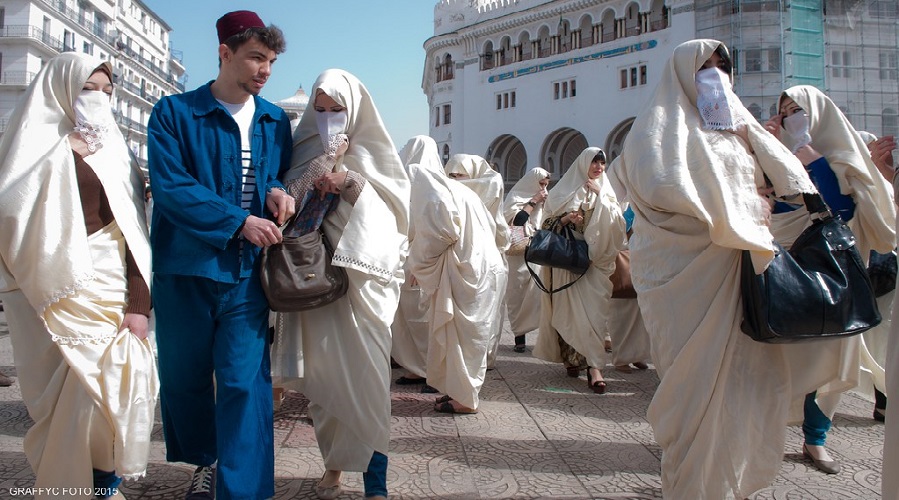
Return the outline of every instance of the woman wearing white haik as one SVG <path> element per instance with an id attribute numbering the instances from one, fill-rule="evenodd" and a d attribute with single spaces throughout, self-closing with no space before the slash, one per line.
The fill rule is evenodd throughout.
<path id="1" fill-rule="evenodd" d="M 326 472 L 315 491 L 320 498 L 334 498 L 340 494 L 341 471 L 364 471 L 365 497 L 387 497 L 386 477 L 390 427 L 390 326 L 393 321 L 404 276 L 403 262 L 408 252 L 409 208 L 410 190 L 408 177 L 367 89 L 354 75 L 333 68 L 322 73 L 312 87 L 313 103 L 303 115 L 294 135 L 294 149 L 291 167 L 282 181 L 300 201 L 310 188 L 320 196 L 339 195 L 336 207 L 326 215 L 321 226 L 335 249 L 332 265 L 344 267 L 350 280 L 347 295 L 332 303 L 309 311 L 283 314 L 283 334 L 278 336 L 272 352 L 273 374 L 284 378 L 285 386 L 293 385 L 309 398 L 309 414 L 313 421 Z"/>
<path id="2" fill-rule="evenodd" d="M 20 100 L 0 143 L 0 219 L 7 221 L 0 225 L 0 295 L 4 303 L 23 399 L 34 422 L 25 439 L 25 452 L 36 475 L 35 488 L 50 493 L 54 487 L 93 493 L 95 486 L 102 497 L 124 498 L 117 489 L 121 477 L 136 478 L 145 475 L 158 386 L 154 355 L 148 340 L 150 253 L 144 210 L 143 177 L 131 162 L 126 145 L 111 113 L 112 65 L 84 54 L 62 53 L 48 62 Z M 93 498 L 90 493 L 73 498 Z"/>
<path id="3" fill-rule="evenodd" d="M 872 249 L 882 253 L 891 251 L 895 245 L 894 221 L 896 216 L 889 185 L 877 169 L 864 142 L 837 106 L 819 90 L 810 86 L 796 86 L 785 90 L 778 102 L 779 113 L 766 123 L 766 128 L 786 145 L 802 163 L 830 209 L 846 221 L 856 237 L 860 254 L 866 259 Z M 797 422 L 801 417 L 804 436 L 803 451 L 820 471 L 833 474 L 840 471 L 840 463 L 831 457 L 824 446 L 841 393 L 858 385 L 860 358 L 860 336 L 840 340 L 784 346 L 794 369 L 793 383 L 808 388 L 806 398 L 793 401 L 792 416 Z M 804 206 L 792 204 L 795 200 L 778 199 L 771 221 L 772 234 L 784 248 L 789 248 L 792 243 L 811 222 Z"/>

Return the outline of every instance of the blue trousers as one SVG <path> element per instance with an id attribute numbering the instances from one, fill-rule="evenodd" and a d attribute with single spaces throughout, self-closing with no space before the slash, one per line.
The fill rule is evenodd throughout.
<path id="1" fill-rule="evenodd" d="M 387 497 L 386 475 L 388 466 L 388 457 L 378 451 L 374 451 L 366 472 L 363 473 L 364 494 L 366 498 L 379 495 Z"/>
<path id="2" fill-rule="evenodd" d="M 806 444 L 824 446 L 826 439 L 826 433 L 831 429 L 832 422 L 820 409 L 815 400 L 816 396 L 816 392 L 806 394 L 804 405 L 804 417 L 802 427 Z"/>
<path id="3" fill-rule="evenodd" d="M 217 462 L 216 496 L 219 500 L 268 498 L 274 495 L 273 411 L 268 336 L 268 307 L 257 273 L 234 284 L 223 283 L 199 277 L 155 274 L 153 287 L 161 392 L 161 410 L 168 460 L 207 466 Z"/>

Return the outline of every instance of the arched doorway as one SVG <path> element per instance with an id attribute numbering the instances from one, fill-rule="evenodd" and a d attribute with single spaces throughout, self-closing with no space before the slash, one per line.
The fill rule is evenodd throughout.
<path id="1" fill-rule="evenodd" d="M 523 144 L 516 136 L 509 134 L 505 134 L 496 138 L 488 148 L 484 157 L 493 168 L 499 172 L 504 180 L 505 186 L 506 192 L 523 176 L 527 165 L 527 156 L 525 148 Z"/>
<path id="2" fill-rule="evenodd" d="M 589 146 L 585 136 L 580 132 L 574 129 L 565 127 L 551 133 L 544 142 L 541 153 L 541 167 L 549 171 L 553 180 L 558 180 L 582 151 Z"/>
<path id="3" fill-rule="evenodd" d="M 610 163 L 621 154 L 625 140 L 629 132 L 634 121 L 634 118 L 628 118 L 617 125 L 608 136 L 605 150 L 608 162 Z"/>

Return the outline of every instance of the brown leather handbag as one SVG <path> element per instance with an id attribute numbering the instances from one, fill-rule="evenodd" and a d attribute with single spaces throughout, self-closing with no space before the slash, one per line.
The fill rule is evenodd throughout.
<path id="1" fill-rule="evenodd" d="M 348 287 L 348 281 L 346 273 L 342 267 L 332 266 L 333 249 L 325 234 L 318 229 L 306 234 L 294 237 L 284 236 L 282 243 L 266 247 L 262 252 L 261 261 L 261 283 L 271 309 L 277 312 L 294 312 L 317 308 L 335 301 L 346 294 Z"/>
<path id="2" fill-rule="evenodd" d="M 630 271 L 630 261 L 629 250 L 621 250 L 616 257 L 616 266 L 615 270 L 610 277 L 613 287 L 612 298 L 636 298 L 637 294 L 632 283 Z"/>

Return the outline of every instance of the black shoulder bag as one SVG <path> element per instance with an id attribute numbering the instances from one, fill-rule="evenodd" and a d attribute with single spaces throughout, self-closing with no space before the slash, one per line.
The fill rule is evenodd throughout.
<path id="1" fill-rule="evenodd" d="M 573 230 L 567 225 L 563 225 L 558 233 L 552 230 L 542 229 L 536 231 L 525 251 L 525 263 L 538 288 L 546 293 L 552 294 L 570 287 L 585 274 L 591 265 L 586 241 L 575 238 Z M 553 290 L 547 289 L 530 265 L 530 263 L 567 270 L 578 275 L 576 279 L 561 287 Z"/>
<path id="2" fill-rule="evenodd" d="M 827 339 L 857 335 L 879 324 L 881 319 L 870 280 L 856 246 L 856 238 L 846 224 L 838 217 L 833 216 L 818 194 L 803 194 L 806 206 L 812 218 L 812 225 L 803 232 L 787 252 L 775 242 L 775 257 L 764 273 L 756 276 L 748 250 L 742 253 L 741 286 L 744 314 L 741 330 L 755 341 L 770 343 L 793 343 Z"/>

